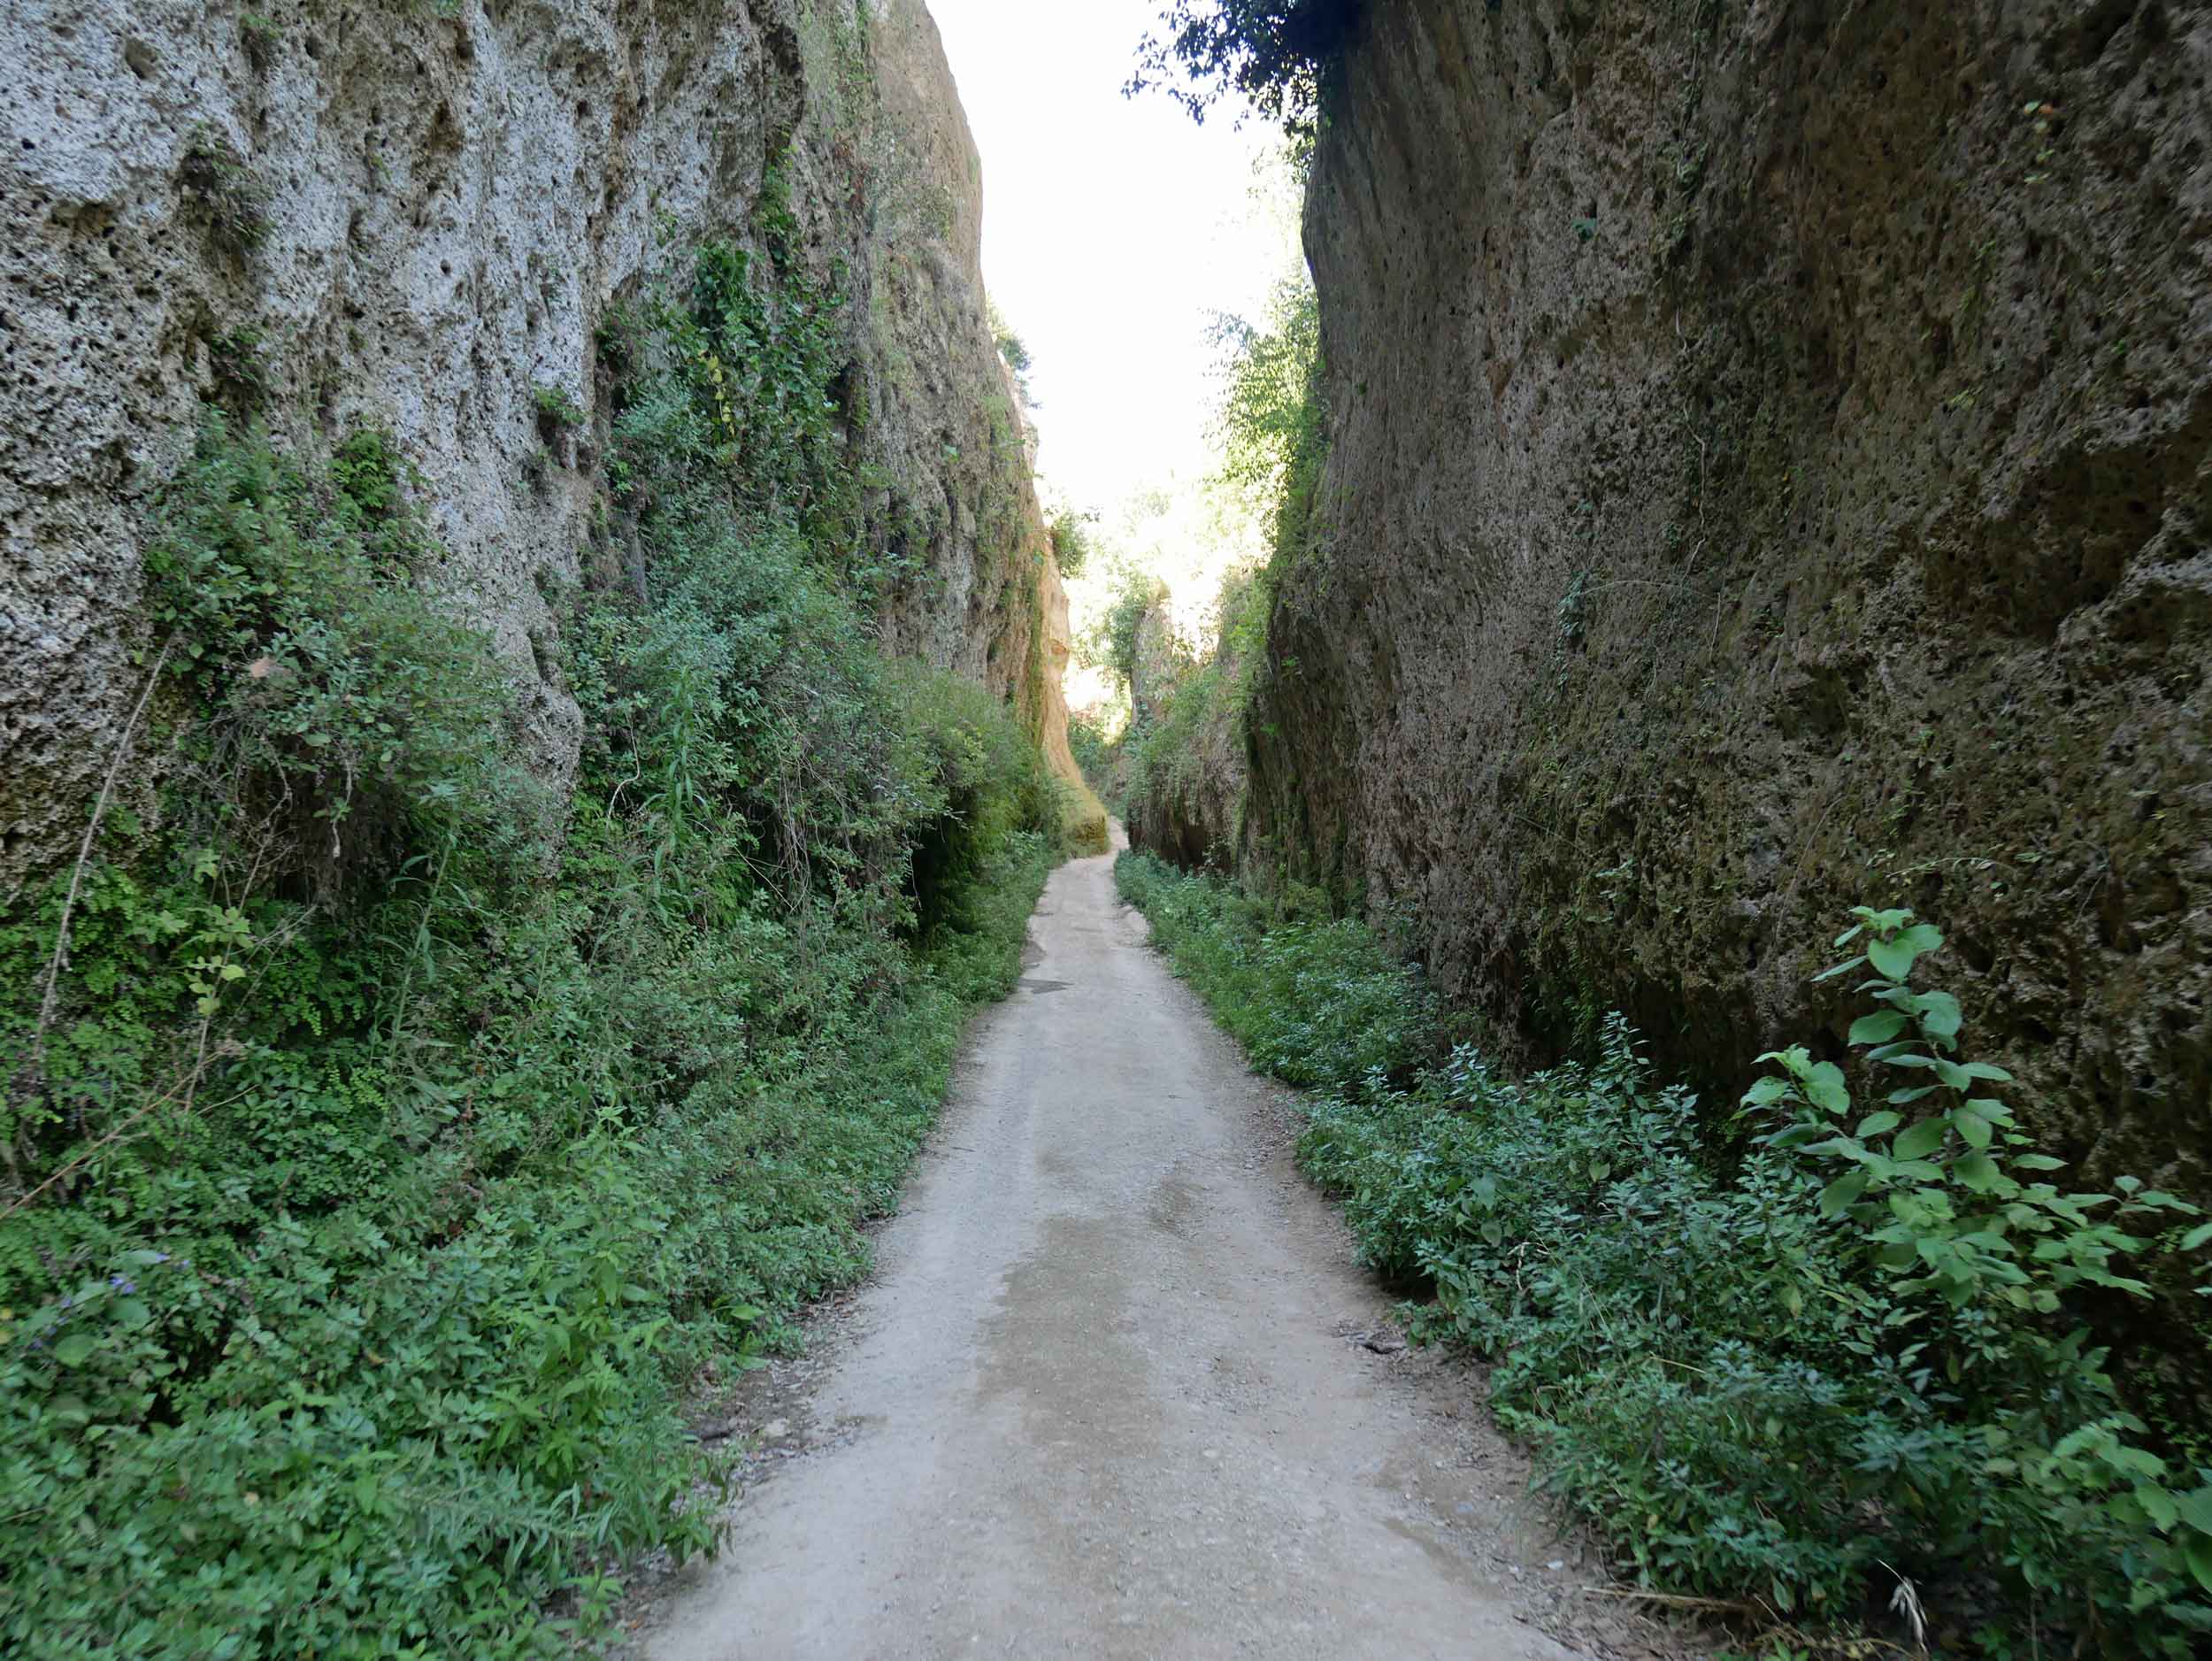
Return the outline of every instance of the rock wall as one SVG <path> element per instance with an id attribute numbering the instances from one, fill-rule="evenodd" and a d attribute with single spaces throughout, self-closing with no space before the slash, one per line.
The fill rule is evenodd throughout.
<path id="1" fill-rule="evenodd" d="M 886 647 L 961 672 L 1017 702 L 1048 749 L 1065 750 L 1065 706 L 1051 704 L 1047 588 L 1054 583 L 1048 534 L 1033 487 L 1033 450 L 1020 402 L 990 328 L 981 268 L 983 171 L 936 28 L 921 0 L 878 0 L 870 5 L 877 111 L 859 160 L 866 196 L 859 253 L 869 273 L 864 337 L 869 345 L 872 475 L 887 481 L 873 505 L 878 538 L 912 571 L 884 616 Z M 823 145 L 836 160 L 836 137 Z"/>
<path id="2" fill-rule="evenodd" d="M 71 847 L 139 690 L 138 541 L 149 501 L 189 445 L 202 404 L 248 382 L 288 442 L 311 447 L 362 425 L 388 428 L 425 481 L 422 495 L 450 558 L 439 580 L 455 608 L 488 627 L 529 693 L 531 747 L 540 770 L 557 779 L 573 764 L 579 724 L 549 657 L 558 623 L 544 596 L 574 575 L 594 512 L 605 411 L 593 337 L 609 305 L 702 239 L 748 236 L 766 175 L 780 161 L 817 261 L 843 272 L 854 301 L 852 387 L 870 417 L 856 434 L 878 542 L 908 573 L 885 607 L 885 643 L 983 680 L 1041 722 L 1040 554 L 1025 456 L 1011 449 L 979 280 L 980 171 L 933 24 L 918 0 L 700 0 L 609 7 L 570 0 L 182 4 L 179 0 L 24 0 L 0 20 L 0 48 L 16 67 L 0 169 L 0 888 L 12 888 Z M 573 431 L 545 418 L 539 396 L 558 394 L 591 417 Z"/>
<path id="3" fill-rule="evenodd" d="M 1970 1050 L 2016 1070 L 2024 1115 L 2093 1174 L 2129 1169 L 2212 1188 L 2212 8 L 2196 0 L 1508 0 L 1371 4 L 1312 169 L 1305 242 L 1319 289 L 1333 430 L 1323 546 L 1276 581 L 1267 672 L 1252 711 L 1247 865 L 1330 880 L 1412 919 L 1434 979 L 1510 1047 L 1556 1050 L 1578 1009 L 1626 1009 L 1664 1064 L 1732 1097 L 1756 1051 L 1782 1038 L 1839 1048 L 1851 993 L 1807 986 L 1852 903 L 1910 904 L 1951 935 L 1938 973 L 1965 1002 Z"/>
<path id="4" fill-rule="evenodd" d="M 1225 629 L 1203 664 L 1194 664 L 1175 627 L 1171 600 L 1164 590 L 1138 624 L 1129 685 L 1137 739 L 1123 745 L 1129 766 L 1125 812 L 1130 845 L 1187 867 L 1225 869 L 1234 863 L 1240 807 L 1246 788 L 1242 731 L 1230 691 L 1238 681 L 1241 665 Z"/>

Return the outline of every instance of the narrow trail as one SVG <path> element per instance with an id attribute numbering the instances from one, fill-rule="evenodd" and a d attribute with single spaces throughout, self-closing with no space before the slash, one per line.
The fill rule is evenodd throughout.
<path id="1" fill-rule="evenodd" d="M 1548 1658 L 1581 1656 L 1542 1632 L 1561 1588 L 1590 1579 L 1520 1496 L 1526 1468 L 1479 1416 L 1463 1375 L 1432 1356 L 1388 1350 L 1387 1300 L 1353 1266 L 1341 1225 L 1294 1171 L 1285 1107 L 1145 945 L 1145 923 L 1115 898 L 1109 857 L 1064 865 L 1040 904 L 1021 988 L 978 1023 L 942 1125 L 880 1247 L 880 1273 L 826 1336 L 822 1383 L 793 1415 L 800 1450 L 747 1491 L 723 1558 L 677 1578 L 644 1637 L 652 1661 L 989 1656 Z"/>

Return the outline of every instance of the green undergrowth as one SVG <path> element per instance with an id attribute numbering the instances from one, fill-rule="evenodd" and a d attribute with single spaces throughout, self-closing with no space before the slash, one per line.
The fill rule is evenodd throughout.
<path id="1" fill-rule="evenodd" d="M 2123 1179 L 2108 1195 L 2063 1189 L 2001 1103 L 2001 1071 L 1956 1058 L 1962 1012 L 1918 973 L 1942 938 L 1903 912 L 1865 913 L 1844 941 L 1870 1004 L 1843 1065 L 1784 1050 L 1731 1120 L 1651 1078 L 1618 1016 L 1586 1061 L 1512 1080 L 1466 1045 L 1442 1055 L 1433 1001 L 1362 926 L 1286 915 L 1221 883 L 1130 853 L 1117 865 L 1121 891 L 1151 919 L 1155 941 L 1265 1071 L 1310 1088 L 1302 1165 L 1344 1204 L 1365 1263 L 1420 1295 L 1414 1330 L 1488 1357 L 1490 1403 L 1534 1447 L 1544 1485 L 1590 1523 L 1640 1584 L 1762 1607 L 1774 1622 L 1832 1629 L 1875 1619 L 1945 1654 L 2200 1654 L 2212 1624 L 2212 1473 L 2175 1453 L 2126 1408 L 2085 1324 L 2085 1297 L 2144 1296 L 2149 1275 L 2183 1275 L 2212 1232 L 2187 1204 Z"/>
<path id="2" fill-rule="evenodd" d="M 1222 457 L 1214 483 L 1251 510 L 1266 542 L 1265 559 L 1226 573 L 1218 593 L 1214 635 L 1201 656 L 1148 664 L 1145 701 L 1151 719 L 1131 725 L 1119 747 L 1132 823 L 1166 825 L 1187 818 L 1188 804 L 1206 794 L 1225 759 L 1243 754 L 1265 680 L 1271 673 L 1296 672 L 1294 663 L 1272 661 L 1268 634 L 1278 595 L 1292 595 L 1316 581 L 1322 535 L 1321 488 L 1329 447 L 1329 420 L 1317 291 L 1303 269 L 1278 285 L 1259 323 L 1222 316 L 1213 328 L 1223 387 L 1214 426 Z M 1131 690 L 1138 679 L 1136 638 L 1145 618 L 1163 596 L 1157 584 L 1133 572 L 1115 596 L 1092 644 L 1093 654 Z M 1210 857 L 1223 862 L 1236 841 L 1243 803 L 1234 798 Z"/>
<path id="3" fill-rule="evenodd" d="M 373 431 L 319 452 L 211 417 L 157 511 L 149 557 L 146 720 L 81 873 L 17 897 L 0 918 L 0 1650 L 27 1657 L 525 1656 L 598 1649 L 623 1565 L 648 1549 L 707 1550 L 723 1465 L 688 1435 L 681 1404 L 793 1341 L 798 1306 L 864 1272 L 866 1219 L 887 1210 L 942 1096 L 964 1017 L 1012 986 L 1025 920 L 1056 853 L 1060 795 L 1009 710 L 956 677 L 878 657 L 871 622 L 881 573 L 866 565 L 843 456 L 834 286 L 805 275 L 772 215 L 760 255 L 707 247 L 610 330 L 609 532 L 582 586 L 549 596 L 563 621 L 541 663 L 583 717 L 574 789 L 555 796 L 519 765 L 532 732 L 506 666 L 436 596 L 442 555 L 416 505 L 426 488 Z"/>

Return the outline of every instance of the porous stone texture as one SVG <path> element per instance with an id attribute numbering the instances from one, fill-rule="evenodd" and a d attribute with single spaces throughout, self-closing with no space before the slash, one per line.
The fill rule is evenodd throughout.
<path id="1" fill-rule="evenodd" d="M 866 436 L 875 477 L 888 481 L 872 506 L 878 540 L 913 572 L 895 595 L 883 618 L 885 647 L 956 670 L 1014 700 L 1048 751 L 1066 749 L 1064 705 L 1049 705 L 1057 672 L 1047 670 L 1046 586 L 1052 581 L 1049 540 L 1033 486 L 1032 437 L 1009 371 L 994 342 L 981 271 L 982 168 L 934 23 L 920 0 L 883 0 L 871 6 L 877 115 L 860 161 L 866 193 L 861 253 L 871 273 L 865 302 L 873 419 Z"/>
<path id="2" fill-rule="evenodd" d="M 1839 1053 L 1855 979 L 1809 987 L 1852 904 L 1911 905 L 1951 936 L 1928 976 L 1963 999 L 1968 1053 L 2010 1066 L 2023 1118 L 2094 1178 L 2129 1170 L 2212 1189 L 2212 8 L 2196 0 L 1409 0 L 1369 6 L 1313 165 L 1305 242 L 1319 289 L 1333 430 L 1322 546 L 1275 582 L 1268 668 L 1252 709 L 1247 869 L 1328 880 L 1409 924 L 1435 982 L 1509 1050 L 1556 1052 L 1578 1011 L 1626 1010 L 1663 1066 L 1732 1100 L 1777 1041 Z"/>
<path id="3" fill-rule="evenodd" d="M 574 764 L 580 721 L 555 667 L 557 620 L 545 597 L 576 575 L 593 514 L 607 410 L 593 338 L 607 307 L 707 237 L 747 238 L 768 168 L 783 159 L 813 258 L 852 292 L 853 370 L 870 417 L 856 435 L 883 548 L 897 550 L 909 573 L 885 606 L 885 643 L 982 680 L 1042 719 L 1030 665 L 1042 650 L 1027 460 L 998 445 L 1000 365 L 983 318 L 979 170 L 934 29 L 920 0 L 703 0 L 612 7 L 574 1 L 187 5 L 175 0 L 22 0 L 0 19 L 0 49 L 14 69 L 0 156 L 0 889 L 12 889 L 71 849 L 140 688 L 139 546 L 150 499 L 189 447 L 200 410 L 243 370 L 259 379 L 279 436 L 309 450 L 364 426 L 388 429 L 424 481 L 419 495 L 448 553 L 434 581 L 457 611 L 487 627 L 526 691 L 527 743 L 539 771 L 558 781 Z M 542 415 L 537 393 L 555 388 L 591 418 L 572 430 Z"/>

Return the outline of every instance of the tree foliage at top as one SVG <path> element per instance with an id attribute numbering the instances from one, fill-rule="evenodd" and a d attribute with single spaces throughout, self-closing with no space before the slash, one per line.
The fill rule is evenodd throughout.
<path id="1" fill-rule="evenodd" d="M 1124 89 L 1128 96 L 1156 88 L 1164 88 L 1202 123 L 1208 110 L 1231 90 L 1245 98 L 1261 115 L 1296 134 L 1310 132 L 1319 108 L 1325 82 L 1362 12 L 1362 0 L 1171 0 L 1162 11 L 1160 28 L 1148 33 L 1140 46 L 1138 68 Z"/>

